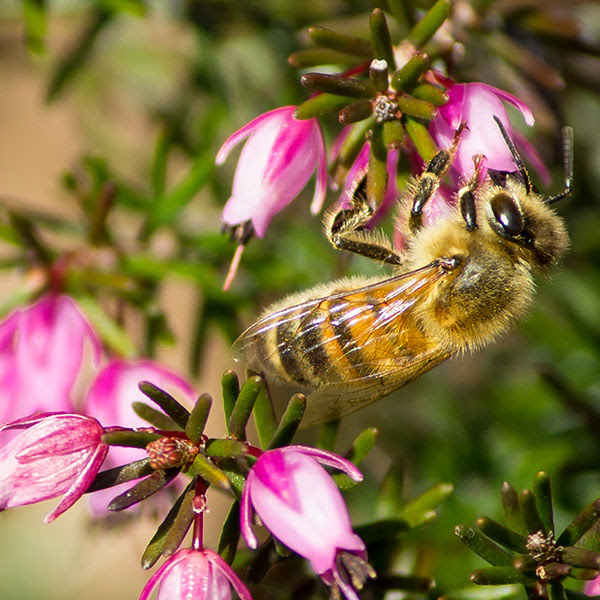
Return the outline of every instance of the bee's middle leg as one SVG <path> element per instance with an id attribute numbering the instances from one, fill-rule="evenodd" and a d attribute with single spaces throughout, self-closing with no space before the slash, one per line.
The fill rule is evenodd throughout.
<path id="1" fill-rule="evenodd" d="M 391 264 L 398 265 L 402 263 L 402 255 L 394 249 L 391 242 L 383 233 L 367 229 L 367 224 L 373 215 L 373 211 L 363 194 L 354 195 L 352 208 L 330 212 L 325 218 L 324 224 L 326 234 L 331 243 L 336 249 L 345 250 L 376 260 Z"/>

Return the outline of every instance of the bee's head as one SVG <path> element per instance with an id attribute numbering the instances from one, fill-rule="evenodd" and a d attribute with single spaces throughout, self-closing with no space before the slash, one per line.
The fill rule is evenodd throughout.
<path id="1" fill-rule="evenodd" d="M 524 260 L 539 270 L 545 270 L 553 266 L 558 262 L 569 246 L 569 241 L 564 222 L 549 206 L 545 198 L 531 191 L 528 192 L 524 185 L 516 179 L 508 178 L 505 187 L 493 186 L 489 188 L 485 210 L 488 223 L 495 234 L 507 242 L 505 246 Z"/>
<path id="2" fill-rule="evenodd" d="M 518 173 L 506 174 L 503 182 L 490 187 L 486 209 L 486 217 L 491 228 L 500 237 L 514 244 L 514 249 L 529 263 L 541 270 L 555 265 L 570 245 L 564 222 L 548 205 L 571 194 L 573 163 L 573 133 L 570 127 L 563 128 L 563 148 L 565 171 L 565 187 L 562 193 L 548 197 L 540 196 L 533 186 L 519 155 L 500 120 L 494 116 L 499 128 L 517 166 Z"/>

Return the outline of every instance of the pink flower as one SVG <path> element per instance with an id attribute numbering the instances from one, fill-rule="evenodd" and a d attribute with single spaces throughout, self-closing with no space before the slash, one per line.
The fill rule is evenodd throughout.
<path id="1" fill-rule="evenodd" d="M 232 195 L 225 206 L 222 217 L 228 225 L 235 226 L 251 220 L 257 236 L 263 237 L 272 218 L 295 198 L 305 185 L 313 172 L 317 167 L 317 183 L 311 207 L 313 215 L 320 211 L 326 192 L 326 165 L 324 143 L 317 119 L 298 120 L 293 117 L 295 106 L 286 106 L 268 112 L 258 117 L 231 135 L 220 148 L 216 158 L 218 166 L 223 163 L 231 149 L 243 139 L 250 136 L 241 153 L 234 178 Z"/>
<path id="2" fill-rule="evenodd" d="M 257 540 L 251 528 L 251 511 L 253 507 L 266 528 L 286 546 L 310 561 L 312 568 L 328 584 L 335 580 L 347 598 L 358 599 L 356 594 L 340 575 L 336 558 L 342 550 L 366 558 L 365 544 L 352 530 L 348 513 L 342 495 L 331 477 L 319 463 L 342 470 L 357 482 L 363 479 L 360 471 L 350 462 L 332 453 L 304 446 L 290 446 L 262 453 L 248 475 L 241 499 L 240 528 L 249 548 L 257 548 Z"/>
<path id="3" fill-rule="evenodd" d="M 467 179 L 474 173 L 473 157 L 483 155 L 481 178 L 485 176 L 486 169 L 514 172 L 517 168 L 498 126 L 493 117 L 498 117 L 504 126 L 510 138 L 518 137 L 518 142 L 543 176 L 547 178 L 547 172 L 535 149 L 529 144 L 521 144 L 522 136 L 518 136 L 513 130 L 503 102 L 511 104 L 521 112 L 527 124 L 532 127 L 534 120 L 533 114 L 527 105 L 512 94 L 483 83 L 453 84 L 447 89 L 449 100 L 430 123 L 429 130 L 439 148 L 449 148 L 456 131 L 462 122 L 466 122 L 467 127 L 462 134 L 452 167 L 452 171 L 457 185 L 460 178 Z"/>
<path id="4" fill-rule="evenodd" d="M 137 415 L 132 408 L 133 402 L 153 403 L 137 388 L 140 381 L 148 381 L 171 394 L 178 400 L 192 406 L 196 396 L 192 387 L 184 378 L 164 367 L 149 360 L 130 362 L 116 359 L 111 361 L 100 370 L 89 388 L 86 399 L 85 412 L 98 419 L 107 426 L 115 425 L 134 428 L 148 426 L 147 422 Z M 146 450 L 138 448 L 111 446 L 106 464 L 107 468 L 128 463 L 146 457 Z M 90 498 L 92 509 L 97 514 L 105 513 L 108 502 L 130 484 L 125 484 L 94 493 Z"/>
<path id="5" fill-rule="evenodd" d="M 44 518 L 48 524 L 69 508 L 81 497 L 97 474 L 107 454 L 108 446 L 100 440 L 103 430 L 99 422 L 90 417 L 76 414 L 60 413 L 44 413 L 25 418 L 0 426 L 0 430 L 27 428 L 0 448 L 0 510 L 39 502 L 65 494 L 54 510 Z"/>
<path id="6" fill-rule="evenodd" d="M 367 174 L 370 150 L 370 143 L 366 141 L 346 176 L 343 190 L 340 199 L 342 206 L 347 208 L 352 206 L 352 199 L 357 188 L 365 178 Z M 398 149 L 391 149 L 387 155 L 386 169 L 388 178 L 385 192 L 383 200 L 381 204 L 376 210 L 369 222 L 369 226 L 373 226 L 377 224 L 395 204 L 398 198 L 398 193 L 396 177 L 399 154 Z"/>
<path id="7" fill-rule="evenodd" d="M 72 390 L 81 369 L 86 342 L 90 344 L 94 363 L 99 364 L 101 352 L 101 344 L 97 336 L 72 299 L 67 296 L 50 294 L 43 297 L 33 305 L 17 309 L 0 323 L 0 423 L 28 414 L 41 411 L 73 411 Z"/>
<path id="8" fill-rule="evenodd" d="M 158 583 L 159 585 L 157 600 L 230 600 L 231 596 L 229 585 L 233 586 L 241 600 L 251 600 L 250 593 L 228 564 L 216 553 L 209 549 L 198 550 L 188 549 L 183 549 L 171 556 L 156 572 L 147 583 L 142 592 L 139 600 L 147 600 Z"/>

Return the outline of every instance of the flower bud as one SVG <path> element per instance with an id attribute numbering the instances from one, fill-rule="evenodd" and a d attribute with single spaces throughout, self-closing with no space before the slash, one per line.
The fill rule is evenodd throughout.
<path id="1" fill-rule="evenodd" d="M 96 419 L 82 415 L 65 413 L 43 413 L 0 426 L 0 430 L 27 428 L 0 448 L 0 510 L 39 502 L 64 494 L 63 498 L 54 510 L 44 518 L 48 524 L 69 508 L 83 495 L 98 472 L 108 451 L 108 446 L 100 440 L 104 429 Z"/>
<path id="2" fill-rule="evenodd" d="M 193 598 L 195 600 L 231 600 L 230 585 L 233 586 L 241 600 L 251 600 L 250 593 L 228 564 L 217 554 L 209 549 L 198 550 L 188 549 L 182 549 L 173 555 L 158 569 L 145 586 L 138 600 L 148 600 L 154 589 L 158 584 L 157 600 L 184 600 Z"/>

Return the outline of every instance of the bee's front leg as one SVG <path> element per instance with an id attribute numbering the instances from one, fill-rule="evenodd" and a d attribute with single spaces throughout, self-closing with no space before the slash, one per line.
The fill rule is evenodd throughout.
<path id="1" fill-rule="evenodd" d="M 458 146 L 460 135 L 466 126 L 466 123 L 461 123 L 454 136 L 452 144 L 449 148 L 438 151 L 429 162 L 421 175 L 417 178 L 412 195 L 412 207 L 408 222 L 409 230 L 414 234 L 423 226 L 422 217 L 425 204 L 433 197 L 439 186 L 441 179 L 452 164 L 456 150 Z"/>
<path id="2" fill-rule="evenodd" d="M 467 231 L 474 231 L 477 227 L 475 199 L 475 193 L 479 183 L 481 168 L 484 155 L 477 155 L 473 157 L 474 167 L 474 172 L 472 177 L 458 192 L 458 202 L 461 215 L 466 225 Z"/>

